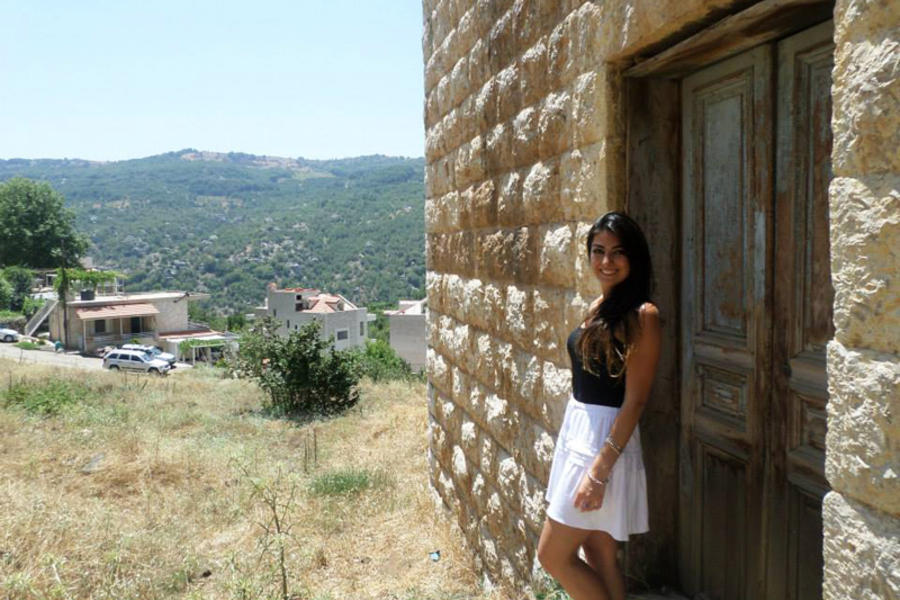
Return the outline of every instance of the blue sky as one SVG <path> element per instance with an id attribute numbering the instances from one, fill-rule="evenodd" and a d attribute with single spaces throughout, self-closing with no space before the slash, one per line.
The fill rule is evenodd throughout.
<path id="1" fill-rule="evenodd" d="M 422 156 L 424 152 L 421 29 L 421 0 L 350 1 L 346 0 L 136 1 L 0 0 L 0 158 L 81 158 L 106 161 L 135 158 L 186 148 L 312 158 L 328 158 L 375 154 Z"/>

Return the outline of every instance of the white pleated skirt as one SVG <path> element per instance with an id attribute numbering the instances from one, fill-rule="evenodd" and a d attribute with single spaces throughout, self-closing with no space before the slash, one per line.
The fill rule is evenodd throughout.
<path id="1" fill-rule="evenodd" d="M 618 408 L 583 403 L 570 397 L 557 441 L 546 496 L 548 517 L 562 524 L 581 529 L 606 531 L 618 541 L 626 541 L 629 535 L 649 531 L 646 478 L 642 457 L 639 428 L 637 426 L 614 466 L 607 484 L 602 507 L 592 511 L 583 511 L 573 505 L 575 493 L 586 472 L 601 449 L 618 412 Z"/>

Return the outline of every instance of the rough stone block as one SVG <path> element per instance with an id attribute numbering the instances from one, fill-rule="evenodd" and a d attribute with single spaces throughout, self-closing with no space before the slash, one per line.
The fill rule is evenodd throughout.
<path id="1" fill-rule="evenodd" d="M 469 279 L 463 282 L 463 314 L 466 321 L 474 326 L 482 329 L 486 329 L 487 317 L 487 313 L 484 303 L 484 293 L 483 284 L 480 279 Z"/>
<path id="2" fill-rule="evenodd" d="M 483 83 L 474 96 L 473 111 L 472 118 L 476 120 L 480 132 L 488 132 L 496 125 L 498 120 L 497 87 L 494 79 L 489 79 Z M 488 134 L 487 141 L 488 160 L 493 164 L 496 160 L 494 156 L 496 149 L 494 145 L 496 141 Z"/>
<path id="3" fill-rule="evenodd" d="M 578 293 L 589 302 L 588 304 L 601 294 L 601 287 L 590 266 L 590 261 L 587 251 L 586 245 L 587 235 L 593 223 L 588 223 L 582 222 L 577 225 L 576 229 L 574 245 L 575 259 L 575 288 Z"/>
<path id="4" fill-rule="evenodd" d="M 471 203 L 472 227 L 477 228 L 483 228 L 495 225 L 497 221 L 497 194 L 493 180 L 489 179 L 472 190 L 471 195 Z"/>
<path id="5" fill-rule="evenodd" d="M 489 81 L 491 74 L 489 64 L 489 47 L 483 39 L 478 39 L 472 46 L 469 55 L 469 90 L 480 90 Z M 491 121 L 488 126 L 492 125 L 495 121 Z M 473 115 L 480 119 L 481 115 Z"/>
<path id="6" fill-rule="evenodd" d="M 547 90 L 545 82 L 547 69 L 547 51 L 546 42 L 542 39 L 524 53 L 520 59 L 520 81 L 522 102 L 526 106 L 538 103 Z"/>
<path id="7" fill-rule="evenodd" d="M 469 95 L 469 79 L 468 56 L 467 54 L 459 58 L 452 70 L 450 74 L 449 91 L 449 101 L 451 106 L 455 107 L 461 104 L 464 99 Z"/>
<path id="8" fill-rule="evenodd" d="M 449 396 L 452 392 L 452 382 L 450 376 L 450 368 L 443 356 L 437 353 L 432 349 L 427 350 L 427 372 L 429 380 L 441 393 Z"/>
<path id="9" fill-rule="evenodd" d="M 469 142 L 460 146 L 456 163 L 455 180 L 456 186 L 465 187 L 484 179 L 486 170 L 484 141 L 481 136 L 477 136 Z"/>
<path id="10" fill-rule="evenodd" d="M 514 24 L 511 13 L 507 11 L 495 21 L 489 33 L 489 42 L 491 49 L 491 67 L 493 72 L 497 72 L 516 59 L 516 48 L 515 33 L 513 27 Z M 494 11 L 499 11 L 499 7 L 495 7 Z"/>
<path id="11" fill-rule="evenodd" d="M 561 347 L 559 330 L 564 329 L 566 310 L 565 296 L 561 290 L 549 288 L 537 288 L 533 294 L 534 324 L 533 328 L 534 342 L 534 351 L 542 357 L 556 359 L 559 355 L 559 351 Z"/>
<path id="12" fill-rule="evenodd" d="M 611 196 L 610 191 L 622 187 L 613 180 L 622 176 L 614 173 L 608 167 L 606 142 L 601 142 L 590 146 L 584 147 L 560 155 L 560 196 L 565 218 L 571 220 L 593 221 L 612 208 L 611 200 L 621 201 Z"/>
<path id="13" fill-rule="evenodd" d="M 498 462 L 498 473 L 497 486 L 506 502 L 517 515 L 521 510 L 521 499 L 519 493 L 520 488 L 519 483 L 519 479 L 524 474 L 522 469 L 513 457 L 508 455 Z"/>
<path id="14" fill-rule="evenodd" d="M 868 351 L 852 351 L 833 339 L 828 346 L 829 401 L 827 405 L 828 423 L 826 438 L 826 476 L 834 489 L 896 516 L 900 514 L 900 465 L 896 459 L 900 454 L 900 364 L 896 355 L 879 354 Z"/>
<path id="15" fill-rule="evenodd" d="M 560 89 L 573 79 L 577 69 L 573 63 L 572 46 L 572 39 L 575 22 L 575 16 L 570 14 L 549 33 L 547 44 L 547 85 L 549 89 Z"/>
<path id="16" fill-rule="evenodd" d="M 884 514 L 865 505 L 843 497 L 838 492 L 828 492 L 823 501 L 823 519 L 824 541 L 823 545 L 824 567 L 823 600 L 879 600 L 900 598 L 900 526 L 896 517 Z"/>
<path id="17" fill-rule="evenodd" d="M 831 254 L 832 279 L 835 287 L 834 317 L 835 337 L 847 346 L 868 348 L 885 352 L 900 353 L 900 281 L 896 274 L 896 267 L 900 262 L 900 174 L 859 179 L 835 178 L 830 185 Z"/>
<path id="18" fill-rule="evenodd" d="M 522 205 L 522 187 L 524 175 L 516 171 L 512 171 L 503 175 L 500 180 L 499 191 L 497 202 L 497 221 L 498 225 L 508 227 L 517 226 L 523 224 Z"/>
<path id="19" fill-rule="evenodd" d="M 479 332 L 474 335 L 474 344 L 476 353 L 475 370 L 473 374 L 479 382 L 491 389 L 496 389 L 498 381 L 497 370 L 497 365 L 494 359 L 495 351 L 495 343 L 490 334 Z"/>
<path id="20" fill-rule="evenodd" d="M 535 163 L 529 170 L 522 187 L 522 215 L 525 224 L 537 224 L 551 222 L 562 217 L 562 212 L 559 194 L 559 164 L 555 161 L 548 161 Z"/>
<path id="21" fill-rule="evenodd" d="M 484 288 L 484 299 L 487 316 L 489 320 L 486 324 L 488 330 L 496 332 L 500 329 L 505 321 L 506 315 L 506 311 L 505 288 L 493 283 L 487 283 Z"/>
<path id="22" fill-rule="evenodd" d="M 575 278 L 574 258 L 573 254 L 574 226 L 566 225 L 553 225 L 541 228 L 540 278 L 542 282 L 553 285 L 570 286 L 574 284 Z"/>
<path id="23" fill-rule="evenodd" d="M 558 432 L 568 399 L 571 394 L 571 371 L 567 368 L 561 368 L 550 362 L 544 362 L 542 384 L 541 413 L 544 423 L 550 431 Z"/>
<path id="24" fill-rule="evenodd" d="M 516 435 L 518 423 L 518 416 L 514 410 L 509 406 L 509 402 L 495 394 L 489 394 L 485 400 L 485 422 L 486 428 L 497 442 L 507 447 L 512 447 L 514 439 Z"/>
<path id="25" fill-rule="evenodd" d="M 573 136 L 572 127 L 573 121 L 571 97 L 566 90 L 550 94 L 541 102 L 539 125 L 539 156 L 544 160 L 558 155 L 573 145 Z"/>
<path id="26" fill-rule="evenodd" d="M 521 90 L 519 80 L 519 68 L 516 63 L 512 63 L 497 74 L 495 77 L 497 88 L 497 107 L 498 111 L 497 116 L 499 122 L 504 122 L 509 120 L 520 111 L 522 106 L 521 97 Z"/>
<path id="27" fill-rule="evenodd" d="M 610 117 L 607 105 L 609 93 L 604 74 L 592 71 L 581 75 L 576 79 L 572 95 L 572 110 L 574 142 L 575 147 L 591 145 L 601 141 L 610 134 Z"/>
<path id="28" fill-rule="evenodd" d="M 526 350 L 531 347 L 533 339 L 532 335 L 534 324 L 531 291 L 510 284 L 506 289 L 506 330 L 510 338 Z"/>
<path id="29" fill-rule="evenodd" d="M 518 375 L 516 382 L 514 393 L 520 398 L 522 403 L 530 413 L 540 402 L 542 387 L 542 361 L 531 353 L 520 350 L 514 350 L 514 358 Z"/>
<path id="30" fill-rule="evenodd" d="M 896 109 L 900 93 L 900 43 L 896 27 L 898 12 L 895 6 L 893 17 L 895 28 L 875 33 L 871 32 L 872 23 L 864 19 L 857 25 L 846 23 L 845 38 L 837 46 L 835 56 L 832 123 L 833 137 L 832 161 L 834 173 L 838 176 L 868 175 L 882 173 L 900 173 L 900 115 Z M 854 40 L 853 28 L 858 26 L 867 30 L 868 34 Z"/>
<path id="31" fill-rule="evenodd" d="M 515 166 L 520 167 L 534 163 L 539 159 L 539 138 L 540 132 L 539 128 L 540 112 L 537 107 L 531 106 L 524 109 L 516 115 L 513 121 L 513 157 Z"/>

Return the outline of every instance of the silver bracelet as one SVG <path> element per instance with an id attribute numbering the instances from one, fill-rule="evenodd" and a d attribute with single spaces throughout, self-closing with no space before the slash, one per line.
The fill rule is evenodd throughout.
<path id="1" fill-rule="evenodd" d="M 617 456 L 621 456 L 623 449 L 617 445 L 610 435 L 606 439 L 604 443 L 609 446 L 615 451 Z"/>
<path id="2" fill-rule="evenodd" d="M 592 475 L 590 471 L 587 471 L 587 476 L 592 483 L 599 486 L 606 485 L 609 480 L 609 476 L 602 480 L 597 479 Z"/>

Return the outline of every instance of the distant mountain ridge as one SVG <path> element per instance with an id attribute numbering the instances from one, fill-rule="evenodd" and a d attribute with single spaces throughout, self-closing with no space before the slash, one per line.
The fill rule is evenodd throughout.
<path id="1" fill-rule="evenodd" d="M 49 182 L 64 198 L 76 215 L 78 229 L 90 237 L 94 262 L 128 273 L 127 288 L 133 291 L 155 289 L 186 289 L 211 293 L 214 306 L 226 312 L 245 310 L 260 301 L 269 280 L 284 285 L 303 285 L 341 293 L 362 304 L 375 301 L 392 302 L 401 297 L 421 296 L 424 292 L 424 159 L 377 155 L 331 160 L 314 160 L 186 149 L 145 158 L 108 162 L 73 159 L 0 159 L 0 181 L 20 176 Z"/>

